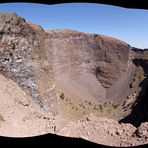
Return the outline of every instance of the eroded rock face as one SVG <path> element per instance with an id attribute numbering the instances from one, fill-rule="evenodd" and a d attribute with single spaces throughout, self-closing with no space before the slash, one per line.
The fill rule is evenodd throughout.
<path id="1" fill-rule="evenodd" d="M 53 96 L 55 97 L 53 92 L 48 92 L 48 90 L 52 85 L 52 78 L 51 80 L 52 74 L 50 65 L 47 61 L 47 58 L 46 58 L 44 46 L 45 34 L 44 30 L 39 27 L 38 26 L 39 30 L 32 25 L 26 22 L 26 21 L 15 14 L 8 14 L 4 13 L 6 14 L 0 14 L 0 73 L 18 83 L 18 85 L 24 89 L 28 94 L 32 96 L 32 98 L 42 106 L 42 107 L 52 105 L 49 102 L 48 96 Z M 53 93 L 52 95 L 50 94 Z"/>
<path id="2" fill-rule="evenodd" d="M 49 38 L 51 44 L 50 45 L 51 50 L 53 50 L 53 61 L 55 72 L 55 73 L 59 73 L 63 71 L 75 74 L 80 74 L 85 72 L 89 73 L 93 73 L 97 78 L 100 83 L 101 83 L 103 87 L 108 88 L 116 82 L 116 81 L 126 69 L 129 55 L 129 51 L 130 47 L 129 45 L 121 41 L 111 38 L 99 35 L 93 34 L 87 34 L 71 30 L 57 30 L 53 31 L 48 31 L 48 40 Z"/>
<path id="3" fill-rule="evenodd" d="M 119 88 L 117 85 L 119 83 L 123 83 L 124 82 L 119 82 L 123 74 L 127 75 L 125 74 L 128 68 L 129 56 L 131 47 L 126 43 L 119 40 L 108 37 L 102 35 L 92 34 L 88 34 L 76 31 L 70 30 L 50 30 L 52 31 L 47 31 L 47 35 L 48 49 L 50 53 L 49 55 L 53 69 L 56 83 L 59 88 L 68 95 L 72 98 L 86 99 L 95 100 L 100 100 L 104 101 L 110 99 L 110 100 L 114 99 L 118 97 L 117 101 L 124 97 L 120 96 L 120 92 L 122 88 L 126 89 L 121 86 L 119 90 L 117 95 L 114 95 L 115 88 Z M 62 87 L 65 83 L 68 87 Z"/>

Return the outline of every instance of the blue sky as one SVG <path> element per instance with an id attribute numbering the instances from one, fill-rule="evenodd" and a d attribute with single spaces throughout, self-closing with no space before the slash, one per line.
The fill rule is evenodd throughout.
<path id="1" fill-rule="evenodd" d="M 113 6 L 99 4 L 83 3 L 55 4 L 57 5 L 47 5 L 32 3 L 8 3 L 4 4 L 0 4 L 0 12 L 16 12 L 20 16 L 34 23 L 41 25 L 45 29 L 71 29 L 78 30 L 84 32 L 96 33 L 117 38 L 129 43 L 132 46 L 143 48 L 148 48 L 148 10 L 129 9 Z"/>

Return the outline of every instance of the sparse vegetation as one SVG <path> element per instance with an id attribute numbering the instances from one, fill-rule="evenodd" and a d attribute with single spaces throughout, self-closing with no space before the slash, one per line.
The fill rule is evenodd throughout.
<path id="1" fill-rule="evenodd" d="M 102 105 L 105 107 L 107 107 L 107 101 Z"/>
<path id="2" fill-rule="evenodd" d="M 132 106 L 134 102 L 133 103 L 132 101 L 128 103 L 127 106 L 128 108 L 132 108 Z"/>
<path id="3" fill-rule="evenodd" d="M 79 106 L 85 109 L 87 108 L 83 105 L 85 104 L 80 103 Z"/>
<path id="4" fill-rule="evenodd" d="M 116 104 L 112 104 L 113 109 L 119 108 L 117 107 L 120 105 Z"/>
<path id="5" fill-rule="evenodd" d="M 103 109 L 103 107 L 100 103 L 99 105 L 100 111 L 104 110 Z"/>
<path id="6" fill-rule="evenodd" d="M 65 96 L 64 93 L 61 92 L 60 98 L 63 98 L 60 100 L 65 100 L 63 101 L 62 101 L 64 106 L 63 110 L 67 113 L 70 118 L 78 119 L 86 114 L 92 113 L 98 116 L 109 116 L 107 117 L 113 116 L 113 115 L 112 111 L 113 112 L 116 114 L 114 111 L 117 111 L 114 109 L 117 109 L 119 105 L 120 104 L 113 103 L 110 101 L 100 102 L 102 101 L 98 102 L 100 103 L 86 100 L 82 101 L 75 101 L 75 100 Z"/>
<path id="7" fill-rule="evenodd" d="M 93 104 L 89 101 L 88 104 L 91 105 Z"/>
<path id="8" fill-rule="evenodd" d="M 137 79 L 133 78 L 133 81 L 129 84 L 130 88 L 133 88 L 135 84 L 136 80 Z"/>
<path id="9" fill-rule="evenodd" d="M 79 110 L 77 106 L 75 109 L 77 112 Z"/>
<path id="10" fill-rule="evenodd" d="M 60 95 L 60 97 L 63 101 L 65 97 L 63 91 Z"/>
<path id="11" fill-rule="evenodd" d="M 98 104 L 93 107 L 93 109 L 97 111 L 102 111 L 103 109 L 103 108 L 102 104 Z"/>
<path id="12" fill-rule="evenodd" d="M 138 77 L 140 80 L 144 77 L 140 75 Z"/>

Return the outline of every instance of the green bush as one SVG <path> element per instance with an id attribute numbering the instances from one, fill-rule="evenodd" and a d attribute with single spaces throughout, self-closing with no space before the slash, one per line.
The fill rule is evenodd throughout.
<path id="1" fill-rule="evenodd" d="M 134 78 L 133 77 L 133 81 L 129 84 L 130 88 L 133 88 L 135 84 L 136 79 Z"/>
<path id="2" fill-rule="evenodd" d="M 103 106 L 100 104 L 99 103 L 99 107 L 101 111 L 103 110 Z"/>
<path id="3" fill-rule="evenodd" d="M 112 105 L 114 109 L 118 108 L 118 105 L 116 104 L 112 104 Z"/>
<path id="4" fill-rule="evenodd" d="M 96 110 L 96 106 L 94 106 L 93 109 Z"/>
<path id="5" fill-rule="evenodd" d="M 81 103 L 80 102 L 79 106 L 85 109 L 86 107 Z"/>
<path id="6" fill-rule="evenodd" d="M 89 100 L 88 104 L 91 105 L 92 104 Z"/>
<path id="7" fill-rule="evenodd" d="M 60 95 L 60 97 L 63 101 L 65 97 L 63 91 Z"/>

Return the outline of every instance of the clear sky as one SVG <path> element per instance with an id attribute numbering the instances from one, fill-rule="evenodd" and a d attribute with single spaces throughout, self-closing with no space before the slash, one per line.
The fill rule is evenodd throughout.
<path id="1" fill-rule="evenodd" d="M 143 48 L 148 48 L 148 10 L 133 9 L 129 9 L 113 6 L 99 4 L 83 3 L 55 4 L 57 5 L 47 5 L 32 3 L 6 3 L 4 4 L 0 4 L 0 12 L 16 12 L 20 16 L 34 23 L 41 25 L 45 29 L 71 29 L 78 30 L 83 32 L 92 33 L 96 33 L 117 38 L 122 40 L 128 43 L 132 46 Z"/>

